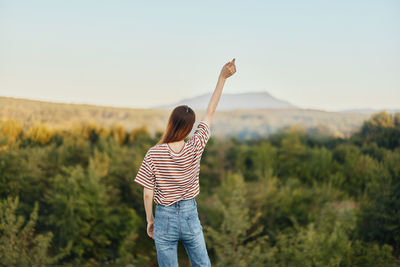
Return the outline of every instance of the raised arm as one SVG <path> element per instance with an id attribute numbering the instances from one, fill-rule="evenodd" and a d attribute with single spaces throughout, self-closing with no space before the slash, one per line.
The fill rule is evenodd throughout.
<path id="1" fill-rule="evenodd" d="M 225 64 L 222 69 L 218 78 L 217 84 L 213 94 L 208 105 L 207 111 L 206 112 L 202 120 L 203 121 L 207 123 L 209 125 L 211 125 L 212 119 L 221 95 L 226 79 L 233 75 L 236 72 L 235 59 L 234 57 L 233 60 Z"/>

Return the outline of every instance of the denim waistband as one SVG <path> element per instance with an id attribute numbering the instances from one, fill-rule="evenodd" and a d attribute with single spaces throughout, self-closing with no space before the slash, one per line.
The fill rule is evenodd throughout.
<path id="1" fill-rule="evenodd" d="M 194 197 L 190 199 L 184 199 L 180 200 L 169 206 L 167 206 L 159 204 L 155 205 L 158 207 L 156 208 L 169 209 L 177 209 L 184 208 L 197 207 L 197 203 Z"/>

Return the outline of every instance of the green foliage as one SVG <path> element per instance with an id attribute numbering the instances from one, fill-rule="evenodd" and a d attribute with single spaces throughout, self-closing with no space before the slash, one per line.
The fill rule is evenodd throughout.
<path id="1" fill-rule="evenodd" d="M 309 184 L 328 181 L 331 174 L 335 172 L 336 166 L 333 161 L 333 157 L 332 152 L 324 147 L 319 148 L 315 147 L 308 150 L 307 156 L 302 164 L 301 168 L 298 170 L 297 177 L 300 177 L 305 183 Z"/>
<path id="2" fill-rule="evenodd" d="M 280 232 L 293 228 L 296 225 L 304 226 L 316 220 L 319 213 L 326 203 L 333 201 L 341 202 L 345 196 L 344 193 L 328 184 L 316 184 L 311 186 L 304 184 L 298 179 L 293 178 L 286 181 L 282 181 L 275 177 L 268 177 L 262 181 L 248 184 L 249 192 L 247 198 L 249 203 L 253 203 L 252 208 L 262 210 L 261 220 L 265 226 L 266 232 L 271 238 L 272 243 Z"/>
<path id="3" fill-rule="evenodd" d="M 19 197 L 14 198 L 8 197 L 8 198 L 0 202 L 0 266 L 5 266 L 9 267 L 14 266 L 45 266 L 56 263 L 67 254 L 70 248 L 70 244 L 59 254 L 52 256 L 49 255 L 49 250 L 53 236 L 51 232 L 40 234 L 35 234 L 35 225 L 37 221 L 38 211 L 39 207 L 37 202 L 35 202 L 33 210 L 28 221 L 25 224 L 25 218 L 17 214 L 17 210 L 19 202 Z"/>
<path id="4" fill-rule="evenodd" d="M 267 236 L 259 235 L 263 230 L 263 226 L 256 224 L 262 212 L 257 212 L 254 216 L 250 216 L 250 212 L 245 199 L 246 191 L 246 185 L 241 175 L 228 175 L 223 181 L 222 188 L 230 187 L 233 191 L 225 192 L 220 192 L 228 194 L 218 194 L 216 201 L 216 205 L 221 209 L 223 221 L 219 229 L 214 229 L 210 227 L 205 228 L 206 235 L 211 239 L 211 247 L 215 249 L 217 257 L 217 261 L 215 266 L 264 266 L 268 263 L 269 253 L 264 253 L 268 246 L 267 240 Z"/>
<path id="5" fill-rule="evenodd" d="M 199 210 L 213 266 L 395 266 L 399 263 L 400 245 L 400 150 L 399 146 L 400 116 L 381 113 L 371 117 L 358 132 L 347 138 L 327 136 L 328 129 L 318 125 L 310 132 L 299 126 L 285 128 L 273 136 L 245 141 L 233 137 L 229 139 L 210 138 L 202 158 L 200 179 L 201 193 L 198 197 Z M 0 124 L 0 198 L 1 205 L 0 222 L 0 263 L 5 266 L 157 266 L 155 242 L 147 236 L 143 200 L 143 188 L 132 181 L 147 150 L 159 140 L 161 131 L 154 136 L 144 124 L 133 130 L 114 123 L 109 127 L 92 122 L 81 123 L 68 130 L 54 130 L 40 124 L 25 130 L 18 121 L 5 121 Z M 93 115 L 107 118 L 118 117 L 116 113 L 92 110 Z M 250 122 L 256 114 L 245 116 Z M 250 130 L 242 133 L 247 136 L 253 135 Z M 149 113 L 142 117 L 149 121 Z M 164 121 L 161 112 L 158 120 Z"/>
<path id="6" fill-rule="evenodd" d="M 357 266 L 361 267 L 380 266 L 398 266 L 399 260 L 393 257 L 392 252 L 392 247 L 386 244 L 380 246 L 374 243 L 363 242 L 359 240 L 355 240 L 352 244 L 352 249 L 346 252 L 345 257 L 342 262 L 341 266 Z"/>
<path id="7" fill-rule="evenodd" d="M 275 257 L 277 266 L 395 266 L 395 259 L 391 254 L 391 247 L 387 245 L 380 247 L 374 244 L 362 243 L 357 240 L 354 242 L 350 239 L 349 234 L 355 227 L 355 216 L 353 211 L 340 210 L 337 206 L 331 205 L 327 205 L 322 211 L 318 219 L 304 227 L 296 226 L 287 233 L 281 233 L 277 238 Z"/>
<path id="8" fill-rule="evenodd" d="M 62 246 L 71 241 L 73 242 L 71 253 L 73 258 L 78 261 L 89 258 L 94 261 L 103 262 L 109 261 L 113 256 L 109 248 L 113 245 L 113 241 L 118 242 L 123 241 L 125 246 L 129 245 L 128 240 L 134 240 L 131 235 L 126 238 L 126 235 L 132 234 L 137 231 L 140 220 L 137 216 L 134 210 L 125 206 L 113 206 L 108 195 L 108 189 L 101 181 L 101 174 L 94 160 L 90 160 L 87 172 L 81 166 L 64 168 L 63 175 L 57 175 L 54 179 L 54 190 L 46 196 L 46 202 L 53 212 L 48 218 L 47 224 L 52 228 L 55 234 L 56 246 Z M 124 249 L 120 250 L 124 253 Z"/>
<path id="9" fill-rule="evenodd" d="M 307 147 L 301 143 L 299 133 L 295 132 L 288 132 L 282 139 L 280 143 L 279 150 L 277 158 L 278 165 L 277 166 L 277 175 L 281 177 L 297 177 L 297 174 L 300 170 L 303 159 L 307 153 Z"/>
<path id="10" fill-rule="evenodd" d="M 382 113 L 373 114 L 369 120 L 365 121 L 360 131 L 359 135 L 363 142 L 376 142 L 379 146 L 384 147 L 390 149 L 394 149 L 400 147 L 400 130 L 399 119 L 400 113 L 396 113 L 395 115 L 391 115 L 386 112 L 380 112 Z"/>
<path id="11" fill-rule="evenodd" d="M 269 176 L 273 171 L 276 163 L 276 159 L 277 149 L 267 142 L 263 141 L 254 147 L 249 152 L 249 156 L 251 160 L 252 164 L 248 166 L 248 170 L 253 172 L 255 176 L 261 178 Z"/>
<path id="12" fill-rule="evenodd" d="M 303 227 L 296 226 L 287 233 L 280 234 L 277 238 L 277 245 L 278 250 L 276 254 L 278 264 L 282 266 L 295 266 L 299 265 L 306 266 L 339 266 L 343 259 L 347 251 L 351 250 L 351 243 L 348 239 L 346 232 L 350 226 L 345 224 L 345 219 L 342 220 L 335 218 L 335 214 L 331 211 L 329 206 L 324 212 L 334 214 L 323 214 L 314 222 L 309 223 L 307 226 Z M 349 225 L 351 222 L 347 222 Z"/>
<path id="13" fill-rule="evenodd" d="M 359 219 L 359 225 L 358 234 L 364 241 L 376 241 L 380 244 L 388 244 L 394 247 L 397 255 L 400 253 L 400 163 L 400 150 L 393 152 L 387 151 L 383 163 L 386 171 L 379 174 L 368 185 L 369 199 L 362 203 L 361 212 Z"/>
<path id="14" fill-rule="evenodd" d="M 381 168 L 379 164 L 375 159 L 368 155 L 362 154 L 360 148 L 354 145 L 339 145 L 334 151 L 334 159 L 340 164 L 338 167 L 338 172 L 335 174 L 334 181 L 335 184 L 344 189 L 352 195 L 358 196 L 364 192 L 368 183 L 375 178 L 382 172 Z M 339 180 L 337 175 L 340 173 Z"/>

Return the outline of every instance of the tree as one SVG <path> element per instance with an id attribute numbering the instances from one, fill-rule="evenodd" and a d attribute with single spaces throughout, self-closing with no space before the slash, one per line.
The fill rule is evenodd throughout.
<path id="1" fill-rule="evenodd" d="M 395 113 L 394 118 L 394 123 L 396 127 L 400 127 L 400 112 L 396 112 L 398 113 Z"/>
<path id="2" fill-rule="evenodd" d="M 335 185 L 345 190 L 353 196 L 361 196 L 364 192 L 368 183 L 376 177 L 382 172 L 382 168 L 377 160 L 368 155 L 362 154 L 360 148 L 354 145 L 338 145 L 333 152 L 333 159 L 339 164 L 338 168 L 338 172 L 331 176 Z"/>
<path id="3" fill-rule="evenodd" d="M 132 208 L 120 203 L 118 205 L 111 203 L 111 197 L 112 189 L 108 187 L 102 182 L 102 178 L 107 175 L 106 166 L 100 166 L 108 163 L 109 159 L 97 154 L 96 158 L 90 160 L 88 168 L 86 170 L 80 165 L 62 168 L 64 173 L 56 176 L 53 181 L 54 185 L 53 190 L 46 195 L 46 201 L 52 211 L 47 220 L 48 227 L 53 230 L 55 237 L 55 243 L 57 247 L 61 247 L 70 242 L 73 242 L 70 255 L 67 260 L 76 264 L 81 264 L 87 260 L 97 264 L 104 262 L 108 262 L 114 258 L 120 242 L 124 242 L 125 246 L 132 246 L 132 235 L 137 231 L 140 226 L 140 219 Z M 128 257 L 123 250 L 125 259 Z"/>
<path id="4" fill-rule="evenodd" d="M 395 251 L 395 254 L 400 255 L 400 163 L 400 152 L 392 152 L 390 151 L 386 153 L 384 163 L 385 169 L 368 184 L 368 200 L 363 202 L 361 207 L 361 211 L 358 223 L 358 231 L 360 238 L 368 242 L 374 241 L 380 244 L 389 244 L 393 246 Z"/>
<path id="5" fill-rule="evenodd" d="M 225 199 L 217 198 L 217 206 L 221 209 L 223 220 L 220 229 L 215 229 L 211 227 L 205 226 L 205 231 L 206 235 L 210 240 L 211 247 L 215 250 L 217 261 L 216 266 L 265 266 L 269 261 L 272 251 L 268 251 L 267 236 L 259 236 L 258 234 L 262 232 L 263 228 L 262 224 L 257 227 L 256 223 L 261 214 L 259 213 L 251 217 L 245 198 L 246 190 L 246 185 L 242 176 L 238 174 L 230 174 L 223 181 L 221 188 L 232 188 L 232 192 L 226 192 Z M 217 194 L 220 196 L 223 194 Z"/>
<path id="6" fill-rule="evenodd" d="M 361 138 L 362 143 L 376 142 L 378 145 L 392 150 L 400 146 L 400 127 L 398 127 L 399 115 L 392 116 L 386 112 L 380 112 L 382 113 L 373 114 L 369 120 L 365 121 L 362 127 L 360 132 L 353 137 L 353 139 Z"/>
<path id="7" fill-rule="evenodd" d="M 278 150 L 277 163 L 277 175 L 280 177 L 296 177 L 307 153 L 307 147 L 301 143 L 300 137 L 300 133 L 293 131 L 289 131 L 281 140 L 280 146 Z"/>
<path id="8" fill-rule="evenodd" d="M 358 240 L 352 241 L 349 233 L 354 229 L 356 217 L 353 210 L 339 209 L 333 205 L 329 204 L 324 207 L 316 221 L 310 223 L 305 227 L 296 226 L 288 232 L 279 234 L 276 245 L 275 256 L 278 266 L 363 266 L 367 267 L 372 266 L 396 266 L 396 260 L 391 254 L 392 248 L 387 245 L 380 247 L 373 243 L 365 243 Z"/>
<path id="9" fill-rule="evenodd" d="M 35 202 L 33 210 L 27 223 L 25 225 L 25 219 L 21 216 L 16 215 L 19 202 L 19 198 L 17 197 L 13 198 L 9 197 L 8 198 L 0 202 L 0 252 L 1 266 L 43 266 L 55 263 L 59 260 L 67 255 L 70 249 L 71 245 L 70 243 L 66 248 L 62 249 L 60 253 L 54 256 L 50 256 L 48 252 L 53 235 L 50 231 L 43 234 L 35 234 L 35 225 L 37 221 L 38 211 L 38 202 Z"/>
<path id="10" fill-rule="evenodd" d="M 364 124 L 364 126 L 373 126 L 378 127 L 376 126 L 383 127 L 393 127 L 394 125 L 393 119 L 392 118 L 390 114 L 385 111 L 383 111 L 379 113 L 372 114 L 369 120 L 367 120 Z"/>

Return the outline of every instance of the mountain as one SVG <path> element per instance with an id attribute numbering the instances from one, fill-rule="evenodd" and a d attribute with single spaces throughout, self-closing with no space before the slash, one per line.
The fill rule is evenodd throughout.
<path id="1" fill-rule="evenodd" d="M 290 103 L 286 101 L 281 100 L 274 97 L 266 91 L 264 92 L 238 93 L 223 93 L 220 98 L 217 108 L 217 110 L 222 111 L 227 111 L 239 109 L 242 110 L 267 109 L 297 109 L 297 107 Z M 206 110 L 211 97 L 213 93 L 207 93 L 192 98 L 184 99 L 174 104 L 171 104 L 153 107 L 155 109 L 165 109 L 170 110 L 177 106 L 186 104 L 190 107 L 195 110 Z"/>

